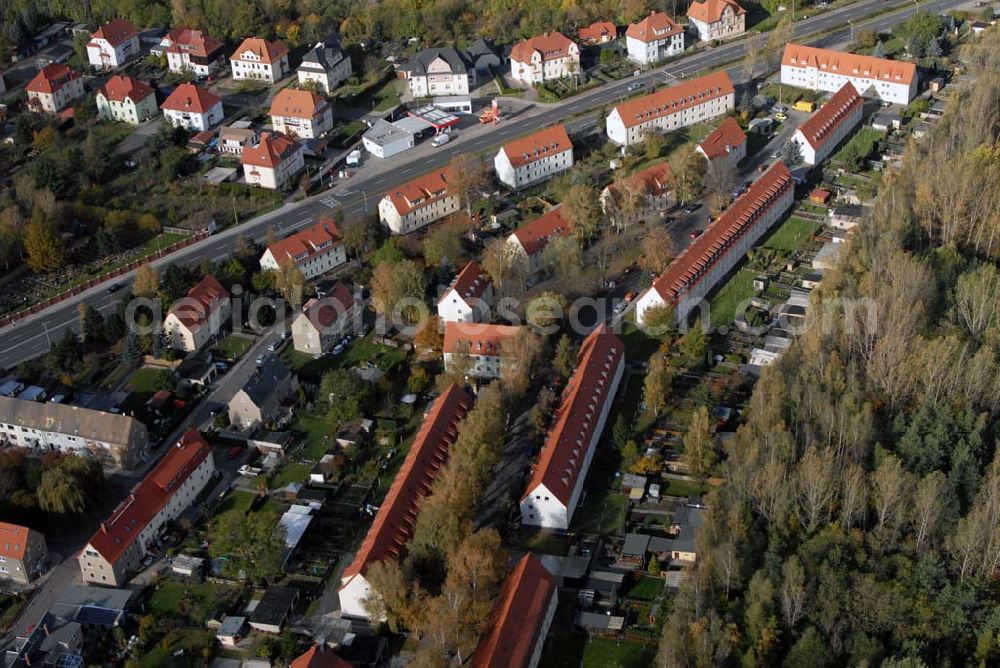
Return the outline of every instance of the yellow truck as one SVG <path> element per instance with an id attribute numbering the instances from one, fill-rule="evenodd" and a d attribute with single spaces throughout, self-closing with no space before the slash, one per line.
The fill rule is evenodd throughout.
<path id="1" fill-rule="evenodd" d="M 793 104 L 793 108 L 799 111 L 812 113 L 815 109 L 815 103 L 808 101 L 804 100 L 800 100 Z"/>

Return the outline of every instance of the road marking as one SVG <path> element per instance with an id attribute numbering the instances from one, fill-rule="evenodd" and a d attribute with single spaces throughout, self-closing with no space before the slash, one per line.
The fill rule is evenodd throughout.
<path id="1" fill-rule="evenodd" d="M 335 208 L 339 206 L 340 202 L 338 195 L 330 195 L 319 200 L 323 205 L 329 208 Z"/>

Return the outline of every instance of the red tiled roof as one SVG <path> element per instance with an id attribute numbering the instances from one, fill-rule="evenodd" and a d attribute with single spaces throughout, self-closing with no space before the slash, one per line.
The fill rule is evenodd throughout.
<path id="1" fill-rule="evenodd" d="M 737 121 L 733 117 L 728 117 L 698 145 L 710 161 L 728 155 L 730 150 L 746 142 L 747 137 Z"/>
<path id="2" fill-rule="evenodd" d="M 243 53 L 250 50 L 260 56 L 261 62 L 270 64 L 288 53 L 288 47 L 280 40 L 272 42 L 260 38 L 252 37 L 245 38 L 230 58 L 230 60 L 240 60 Z"/>
<path id="3" fill-rule="evenodd" d="M 136 103 L 140 102 L 150 95 L 154 94 L 154 90 L 151 87 L 139 80 L 129 76 L 119 75 L 114 75 L 108 79 L 99 91 L 107 100 L 111 101 L 122 102 L 127 98 Z"/>
<path id="4" fill-rule="evenodd" d="M 707 0 L 701 1 L 695 0 L 689 7 L 687 13 L 687 17 L 707 23 L 715 23 L 721 20 L 723 11 L 726 6 L 731 7 L 736 15 L 746 14 L 746 10 L 739 5 L 735 0 Z"/>
<path id="5" fill-rule="evenodd" d="M 655 164 L 625 178 L 625 180 L 631 183 L 635 183 L 642 184 L 647 195 L 654 196 L 658 196 L 669 190 L 670 185 L 669 180 L 670 171 L 667 163 L 664 162 Z M 616 184 L 612 183 L 607 186 L 613 196 L 618 197 L 618 188 Z"/>
<path id="6" fill-rule="evenodd" d="M 99 552 L 109 563 L 115 563 L 144 528 L 168 502 L 178 488 L 205 459 L 211 456 L 211 448 L 199 432 L 190 428 L 175 445 L 171 446 L 156 465 L 102 524 L 90 540 L 89 545 Z"/>
<path id="7" fill-rule="evenodd" d="M 404 556 L 407 542 L 411 536 L 421 502 L 429 492 L 438 472 L 447 460 L 449 448 L 457 438 L 459 424 L 473 405 L 473 398 L 457 385 L 453 383 L 436 399 L 415 438 L 405 459 L 352 563 L 343 572 L 341 580 L 344 584 L 356 575 L 364 573 L 371 564 L 389 559 L 400 559 Z"/>
<path id="8" fill-rule="evenodd" d="M 318 644 L 314 644 L 311 648 L 290 662 L 289 668 L 353 668 L 353 664 L 340 657 L 332 651 Z"/>
<path id="9" fill-rule="evenodd" d="M 57 91 L 70 81 L 79 78 L 80 74 L 64 65 L 59 63 L 52 63 L 42 68 L 26 86 L 27 92 L 42 93 L 50 94 Z"/>
<path id="10" fill-rule="evenodd" d="M 818 110 L 797 129 L 814 150 L 828 141 L 832 134 L 842 123 L 863 106 L 863 99 L 851 83 L 847 82 Z"/>
<path id="11" fill-rule="evenodd" d="M 323 299 L 311 299 L 304 304 L 303 308 L 311 323 L 318 329 L 327 328 L 334 324 L 341 315 L 349 310 L 355 303 L 351 290 L 341 281 L 336 281 Z"/>
<path id="12" fill-rule="evenodd" d="M 0 522 L 0 556 L 9 559 L 23 560 L 25 555 L 31 530 L 30 528 L 5 522 Z"/>
<path id="13" fill-rule="evenodd" d="M 510 56 L 511 60 L 524 63 L 530 62 L 535 51 L 540 52 L 543 62 L 562 58 L 566 56 L 573 41 L 559 32 L 548 32 L 541 35 L 525 40 L 515 45 L 512 49 Z"/>
<path id="14" fill-rule="evenodd" d="M 290 138 L 280 133 L 271 133 L 263 132 L 257 146 L 245 147 L 241 156 L 241 164 L 269 168 L 275 168 L 302 148 L 299 144 Z"/>
<path id="15" fill-rule="evenodd" d="M 603 323 L 586 337 L 578 354 L 576 368 L 565 388 L 555 422 L 547 434 L 536 467 L 521 499 L 527 498 L 540 484 L 568 507 L 573 491 L 579 477 L 587 474 L 582 465 L 586 455 L 585 450 L 593 437 L 597 417 L 606 401 L 612 398 L 614 389 L 611 385 L 616 370 L 624 355 L 624 344 Z"/>
<path id="16" fill-rule="evenodd" d="M 452 284 L 439 301 L 443 301 L 450 291 L 454 289 L 467 304 L 480 298 L 490 284 L 489 278 L 475 261 L 469 261 L 459 273 Z"/>
<path id="17" fill-rule="evenodd" d="M 461 352 L 473 355 L 494 356 L 499 357 L 503 356 L 504 347 L 504 341 L 517 335 L 523 329 L 518 326 L 449 321 L 445 325 L 443 348 L 443 353 L 452 353 Z"/>
<path id="18" fill-rule="evenodd" d="M 513 167 L 517 168 L 538 160 L 572 149 L 573 145 L 563 125 L 558 124 L 522 138 L 504 144 L 501 149 L 505 154 Z"/>
<path id="19" fill-rule="evenodd" d="M 580 40 L 599 42 L 608 37 L 613 38 L 617 38 L 617 28 L 614 23 L 607 21 L 597 21 L 588 26 L 580 28 L 578 32 L 578 36 Z"/>
<path id="20" fill-rule="evenodd" d="M 132 24 L 122 18 L 117 18 L 99 27 L 97 31 L 91 35 L 92 39 L 105 39 L 111 46 L 116 47 L 121 44 L 138 35 L 138 31 Z"/>
<path id="21" fill-rule="evenodd" d="M 676 113 L 688 107 L 700 105 L 711 99 L 717 98 L 736 93 L 733 84 L 725 69 L 711 74 L 682 82 L 675 86 L 663 88 L 648 95 L 628 100 L 615 107 L 626 128 L 645 123 L 651 120 Z"/>
<path id="22" fill-rule="evenodd" d="M 303 119 L 311 119 L 329 104 L 323 97 L 314 92 L 289 88 L 285 88 L 278 93 L 273 100 L 270 109 L 270 115 Z"/>
<path id="23" fill-rule="evenodd" d="M 335 223 L 329 218 L 323 218 L 313 225 L 289 237 L 271 244 L 267 249 L 278 264 L 288 257 L 295 259 L 299 264 L 320 253 L 328 252 L 334 248 L 340 240 L 341 235 Z"/>
<path id="24" fill-rule="evenodd" d="M 175 53 L 186 53 L 192 56 L 206 58 L 214 54 L 224 46 L 223 42 L 205 34 L 201 31 L 187 28 L 178 28 L 169 32 L 164 41 L 169 41 L 167 51 Z"/>
<path id="25" fill-rule="evenodd" d="M 448 196 L 448 183 L 452 176 L 450 168 L 444 168 L 420 176 L 394 188 L 386 194 L 399 215 L 404 216 L 412 211 L 423 207 Z"/>
<path id="26" fill-rule="evenodd" d="M 556 580 L 533 554 L 527 552 L 505 579 L 497 598 L 487 632 L 480 640 L 471 662 L 472 668 L 524 668 L 529 666 L 552 598 L 556 591 Z"/>
<path id="27" fill-rule="evenodd" d="M 781 65 L 802 68 L 816 68 L 822 71 L 835 73 L 845 76 L 909 85 L 916 75 L 916 65 L 911 62 L 902 62 L 888 59 L 790 43 L 785 46 Z"/>
<path id="28" fill-rule="evenodd" d="M 561 217 L 561 207 L 557 206 L 538 218 L 515 230 L 511 236 L 516 238 L 529 256 L 534 255 L 544 249 L 551 238 L 568 236 L 572 231 L 569 224 Z"/>
<path id="29" fill-rule="evenodd" d="M 208 274 L 202 280 L 189 290 L 186 296 L 171 306 L 167 314 L 173 314 L 190 330 L 194 330 L 200 327 L 214 311 L 223 305 L 230 296 L 228 292 L 214 276 Z"/>
<path id="30" fill-rule="evenodd" d="M 777 161 L 765 173 L 714 222 L 708 226 L 704 233 L 673 261 L 666 271 L 655 280 L 652 287 L 667 303 L 675 303 L 677 296 L 688 287 L 698 282 L 715 262 L 730 249 L 731 245 L 763 214 L 780 195 L 793 186 L 791 174 L 783 162 Z"/>
<path id="31" fill-rule="evenodd" d="M 160 109 L 182 112 L 193 112 L 202 114 L 207 112 L 222 102 L 221 98 L 213 93 L 194 84 L 188 83 L 183 83 L 178 85 L 162 104 Z"/>
<path id="32" fill-rule="evenodd" d="M 647 17 L 636 23 L 630 24 L 626 32 L 626 36 L 647 43 L 668 38 L 683 32 L 683 28 L 675 22 L 666 14 L 662 12 L 651 11 Z"/>

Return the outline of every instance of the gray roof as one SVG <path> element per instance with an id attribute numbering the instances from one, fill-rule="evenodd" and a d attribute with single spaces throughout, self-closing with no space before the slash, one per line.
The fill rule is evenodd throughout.
<path id="1" fill-rule="evenodd" d="M 45 432 L 53 432 L 96 441 L 126 445 L 131 443 L 139 430 L 145 430 L 144 425 L 131 417 L 63 404 L 49 402 L 41 403 L 0 396 L 0 422 L 39 430 Z"/>
<path id="2" fill-rule="evenodd" d="M 439 58 L 443 59 L 450 67 L 452 74 L 467 72 L 471 65 L 466 54 L 453 47 L 436 47 L 422 50 L 414 56 L 404 69 L 412 75 L 425 76 L 429 65 Z"/>
<path id="3" fill-rule="evenodd" d="M 234 636 L 240 633 L 246 624 L 247 619 L 243 616 L 237 616 L 229 615 L 224 618 L 222 623 L 216 634 L 218 636 Z"/>
<path id="4" fill-rule="evenodd" d="M 265 592 L 263 597 L 251 614 L 251 622 L 272 625 L 280 625 L 284 620 L 291 610 L 299 593 L 298 588 L 287 586 L 271 586 Z"/>
<path id="5" fill-rule="evenodd" d="M 71 585 L 64 590 L 57 600 L 55 604 L 74 605 L 89 605 L 112 609 L 126 609 L 135 592 L 127 589 L 114 589 L 102 587 Z"/>
<path id="6" fill-rule="evenodd" d="M 269 396 L 290 376 L 291 372 L 276 354 L 268 354 L 256 371 L 245 383 L 242 389 L 257 407 L 263 405 Z"/>
<path id="7" fill-rule="evenodd" d="M 318 43 L 303 56 L 303 59 L 300 67 L 307 70 L 326 71 L 332 69 L 344 60 L 345 56 L 336 37 L 331 35 Z"/>
<path id="8" fill-rule="evenodd" d="M 643 534 L 628 533 L 625 538 L 622 549 L 622 554 L 631 556 L 636 555 L 644 557 L 647 552 L 651 536 Z"/>
<path id="9" fill-rule="evenodd" d="M 189 355 L 180 363 L 176 369 L 176 374 L 181 378 L 191 380 L 199 380 L 209 373 L 214 364 L 209 353 L 198 353 Z"/>
<path id="10" fill-rule="evenodd" d="M 377 119 L 372 125 L 368 131 L 364 134 L 364 138 L 373 143 L 380 146 L 385 146 L 402 138 L 412 136 L 410 133 L 382 119 Z"/>
<path id="11" fill-rule="evenodd" d="M 490 55 L 499 56 L 499 51 L 491 41 L 483 38 L 479 38 L 471 44 L 469 48 L 466 51 L 467 55 L 474 59 L 483 55 Z"/>

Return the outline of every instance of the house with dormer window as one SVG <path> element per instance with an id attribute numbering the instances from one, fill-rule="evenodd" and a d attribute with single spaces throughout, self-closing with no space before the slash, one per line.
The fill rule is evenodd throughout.
<path id="1" fill-rule="evenodd" d="M 516 252 L 524 258 L 527 264 L 529 279 L 534 279 L 539 275 L 544 267 L 543 262 L 543 252 L 551 240 L 555 238 L 568 236 L 572 231 L 570 226 L 561 215 L 561 207 L 557 206 L 536 219 L 516 229 L 507 239 L 507 243 L 514 248 Z"/>
<path id="2" fill-rule="evenodd" d="M 560 124 L 547 128 L 528 136 L 505 144 L 495 156 L 494 165 L 498 180 L 515 190 L 539 183 L 570 169 L 574 165 L 573 146 L 564 126 Z"/>
<path id="3" fill-rule="evenodd" d="M 564 78 L 580 73 L 580 51 L 578 45 L 560 32 L 551 32 L 520 42 L 513 47 L 510 57 L 512 79 L 526 85 L 533 85 Z"/>
<path id="4" fill-rule="evenodd" d="M 459 211 L 459 195 L 449 188 L 451 178 L 450 169 L 446 168 L 426 174 L 391 189 L 379 202 L 379 215 L 381 222 L 395 234 L 406 234 Z"/>
<path id="5" fill-rule="evenodd" d="M 452 371 L 461 368 L 467 377 L 482 379 L 502 378 L 506 369 L 511 362 L 511 340 L 522 331 L 523 327 L 466 322 L 448 321 L 445 325 L 443 349 L 443 360 L 446 371 Z"/>
<path id="6" fill-rule="evenodd" d="M 695 0 L 689 7 L 687 14 L 691 26 L 700 40 L 706 42 L 716 40 L 724 40 L 742 35 L 746 29 L 746 10 L 734 0 Z"/>
<path id="7" fill-rule="evenodd" d="M 629 26 L 626 32 L 626 42 L 628 57 L 633 61 L 641 65 L 651 65 L 684 51 L 684 30 L 665 13 L 653 11 L 642 20 Z"/>
<path id="8" fill-rule="evenodd" d="M 318 223 L 287 238 L 270 244 L 260 258 L 260 266 L 263 271 L 277 270 L 282 262 L 289 258 L 294 260 L 306 279 L 314 278 L 346 262 L 346 251 L 338 228 L 332 219 L 321 219 Z"/>
<path id="9" fill-rule="evenodd" d="M 890 103 L 906 105 L 916 96 L 919 82 L 915 64 L 859 54 L 844 53 L 834 50 L 789 43 L 785 48 L 781 65 L 781 83 L 814 91 L 838 92 L 846 83 L 851 83 L 855 90 L 863 96 L 876 97 Z"/>
<path id="10" fill-rule="evenodd" d="M 88 61 L 91 66 L 100 69 L 110 69 L 118 67 L 139 54 L 140 43 L 138 30 L 129 22 L 119 18 L 111 21 L 101 26 L 91 36 L 91 40 L 86 46 Z"/>
<path id="11" fill-rule="evenodd" d="M 230 57 L 230 64 L 234 80 L 254 80 L 274 84 L 289 74 L 289 49 L 282 41 L 269 41 L 254 37 L 247 37 Z"/>

